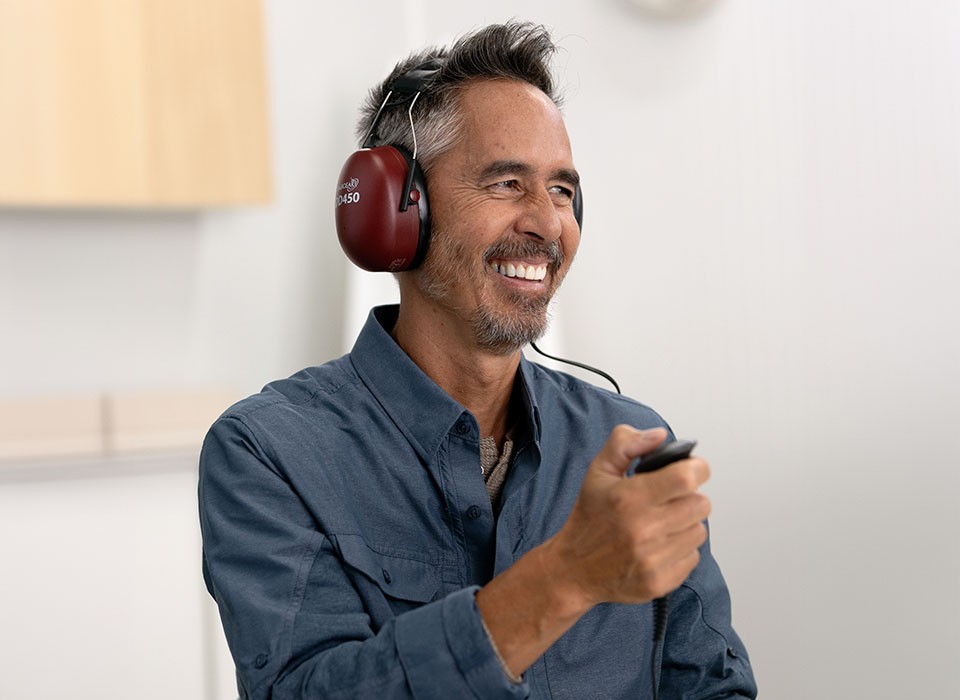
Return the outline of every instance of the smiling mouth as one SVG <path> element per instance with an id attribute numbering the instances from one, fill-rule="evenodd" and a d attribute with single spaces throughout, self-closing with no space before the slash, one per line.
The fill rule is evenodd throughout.
<path id="1" fill-rule="evenodd" d="M 534 281 L 541 281 L 545 279 L 547 272 L 547 264 L 518 263 L 503 261 L 492 261 L 488 264 L 493 271 L 505 277 Z"/>

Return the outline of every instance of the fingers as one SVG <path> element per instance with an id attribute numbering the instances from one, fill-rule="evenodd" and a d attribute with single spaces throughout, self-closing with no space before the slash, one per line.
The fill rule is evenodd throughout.
<path id="1" fill-rule="evenodd" d="M 710 477 L 709 463 L 699 457 L 683 459 L 655 471 L 623 478 L 634 459 L 655 450 L 668 437 L 664 429 L 640 430 L 622 425 L 615 428 L 588 471 L 573 511 L 556 538 L 554 552 L 563 565 L 558 570 L 565 571 L 582 598 L 595 602 L 642 602 L 669 592 L 679 586 L 699 562 L 699 549 L 707 538 L 704 522 L 711 512 L 710 500 L 698 490 Z"/>
<path id="2" fill-rule="evenodd" d="M 639 430 L 627 425 L 619 425 L 614 428 L 596 460 L 597 467 L 606 473 L 620 476 L 624 475 L 634 459 L 650 452 L 663 443 L 667 436 L 666 430 L 662 428 L 657 428 L 646 430 Z"/>
<path id="3" fill-rule="evenodd" d="M 708 463 L 700 457 L 693 457 L 678 461 L 654 472 L 639 474 L 631 478 L 636 480 L 652 491 L 656 502 L 666 502 L 697 491 L 710 477 L 710 468 Z"/>
<path id="4" fill-rule="evenodd" d="M 661 428 L 649 430 L 638 430 L 626 425 L 620 425 L 615 428 L 592 466 L 593 478 L 588 475 L 582 490 L 602 510 L 609 509 L 628 522 L 679 499 L 697 496 L 683 505 L 657 512 L 655 517 L 670 528 L 682 528 L 706 518 L 710 511 L 709 499 L 699 494 L 699 488 L 710 478 L 710 466 L 703 458 L 695 457 L 680 460 L 653 472 L 640 473 L 625 479 L 623 477 L 633 460 L 657 448 L 666 437 L 666 431 Z"/>
<path id="5" fill-rule="evenodd" d="M 698 492 L 669 502 L 659 510 L 658 517 L 656 521 L 662 529 L 663 535 L 669 537 L 686 531 L 690 528 L 703 523 L 709 516 L 712 510 L 711 501 L 704 495 Z"/>
<path id="6" fill-rule="evenodd" d="M 672 535 L 659 543 L 656 548 L 649 552 L 641 551 L 636 552 L 636 568 L 633 574 L 632 584 L 641 594 L 636 602 L 662 596 L 677 588 L 689 575 L 700 561 L 699 549 L 707 539 L 707 531 L 703 522 L 698 522 Z"/>
<path id="7" fill-rule="evenodd" d="M 701 546 L 706 537 L 706 529 L 704 523 L 711 510 L 710 500 L 702 494 L 696 493 L 677 499 L 638 515 L 630 520 L 624 519 L 624 524 L 629 530 L 634 554 L 639 558 L 651 558 L 657 566 L 665 559 L 669 559 L 676 555 L 670 553 Z"/>

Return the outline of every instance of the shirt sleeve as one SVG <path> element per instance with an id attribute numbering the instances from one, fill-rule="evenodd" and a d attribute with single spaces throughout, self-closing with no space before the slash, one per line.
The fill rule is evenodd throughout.
<path id="1" fill-rule="evenodd" d="M 727 700 L 757 698 L 757 689 L 747 651 L 731 624 L 731 605 L 729 593 L 718 565 L 712 555 L 708 541 L 701 549 L 701 561 L 681 587 L 669 595 L 670 609 L 663 647 L 659 696 L 664 700 Z"/>
<path id="2" fill-rule="evenodd" d="M 321 531 L 280 469 L 272 462 L 241 417 L 220 418 L 206 437 L 200 460 L 199 502 L 203 547 L 203 569 L 206 585 L 218 604 L 223 627 L 236 667 L 239 693 L 246 700 L 321 698 L 337 699 L 374 697 L 382 699 L 527 698 L 529 685 L 512 683 L 504 674 L 485 631 L 475 601 L 476 587 L 464 589 L 394 617 L 374 631 L 360 595 L 353 585 L 334 544 Z"/>

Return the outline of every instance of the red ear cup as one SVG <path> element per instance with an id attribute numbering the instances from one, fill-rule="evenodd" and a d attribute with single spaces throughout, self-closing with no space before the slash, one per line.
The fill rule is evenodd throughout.
<path id="1" fill-rule="evenodd" d="M 353 263 L 366 270 L 395 272 L 415 267 L 425 254 L 429 238 L 429 219 L 425 180 L 418 164 L 401 149 L 393 146 L 377 146 L 356 151 L 348 158 L 341 171 L 337 187 L 335 217 L 338 236 L 342 248 Z M 402 197 L 411 163 L 414 169 L 413 184 L 405 211 L 401 211 Z"/>

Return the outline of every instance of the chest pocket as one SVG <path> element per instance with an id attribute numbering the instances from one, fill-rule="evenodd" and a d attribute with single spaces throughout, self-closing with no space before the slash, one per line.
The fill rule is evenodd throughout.
<path id="1" fill-rule="evenodd" d="M 413 552 L 389 547 L 371 546 L 360 535 L 338 535 L 336 541 L 338 550 L 376 627 L 382 625 L 387 619 L 437 599 L 440 591 L 439 559 L 430 557 L 429 552 Z"/>

